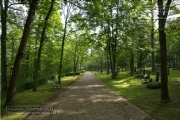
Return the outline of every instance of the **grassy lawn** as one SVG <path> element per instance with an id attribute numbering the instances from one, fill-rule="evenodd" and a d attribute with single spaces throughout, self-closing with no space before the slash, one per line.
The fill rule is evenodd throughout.
<path id="1" fill-rule="evenodd" d="M 170 70 L 169 83 L 169 92 L 172 102 L 168 103 L 161 103 L 160 100 L 160 89 L 148 89 L 145 84 L 142 84 L 142 80 L 137 79 L 134 77 L 130 76 L 130 73 L 128 72 L 120 72 L 120 73 L 117 77 L 117 78 L 112 80 L 109 75 L 104 74 L 106 73 L 101 74 L 96 72 L 96 73 L 93 74 L 98 77 L 100 79 L 110 87 L 121 95 L 129 101 L 140 108 L 153 117 L 160 120 L 179 120 L 180 118 L 180 94 L 179 96 L 180 90 L 180 70 Z M 155 75 L 151 75 L 154 81 Z"/>
<path id="2" fill-rule="evenodd" d="M 15 106 L 23 107 L 27 106 L 28 107 L 34 106 L 36 107 L 40 105 L 57 94 L 58 93 L 57 90 L 54 89 L 53 91 L 52 87 L 52 83 L 50 80 L 47 84 L 43 85 L 42 85 L 38 87 L 36 92 L 34 92 L 31 90 L 29 90 L 22 92 L 17 93 L 15 99 Z M 17 120 L 22 117 L 24 113 L 21 113 L 9 115 L 7 117 L 6 112 L 6 108 L 2 108 L 3 104 L 4 106 L 5 98 L 2 98 L 1 104 L 1 111 L 2 119 L 5 120 Z M 62 87 L 64 87 L 68 85 L 78 78 L 80 76 L 75 76 L 77 77 L 63 77 L 62 80 Z"/>

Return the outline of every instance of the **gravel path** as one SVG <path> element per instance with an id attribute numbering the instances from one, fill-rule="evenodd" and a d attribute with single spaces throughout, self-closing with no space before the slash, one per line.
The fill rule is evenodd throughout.
<path id="1" fill-rule="evenodd" d="M 30 115 L 24 118 L 24 120 L 152 120 L 154 119 L 137 107 L 130 103 L 125 99 L 117 93 L 113 91 L 101 81 L 99 80 L 94 76 L 93 76 L 91 72 L 86 72 L 83 76 L 71 85 L 69 86 L 64 90 L 60 92 L 57 97 L 49 101 L 46 105 L 47 106 L 54 106 L 54 110 L 50 115 L 47 110 L 36 115 Z"/>

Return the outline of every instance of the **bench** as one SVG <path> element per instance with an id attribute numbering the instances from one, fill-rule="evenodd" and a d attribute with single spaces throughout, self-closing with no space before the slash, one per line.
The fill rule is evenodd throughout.
<path id="1" fill-rule="evenodd" d="M 58 81 L 54 80 L 52 83 L 52 85 L 53 89 L 57 89 L 57 91 L 60 87 L 61 89 L 61 84 L 58 84 Z"/>

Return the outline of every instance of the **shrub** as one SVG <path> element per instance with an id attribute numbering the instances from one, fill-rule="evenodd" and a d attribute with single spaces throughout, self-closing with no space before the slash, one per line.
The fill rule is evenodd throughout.
<path id="1" fill-rule="evenodd" d="M 149 82 L 151 83 L 147 83 L 147 88 L 152 89 L 159 89 L 161 86 L 159 82 Z"/>
<path id="2" fill-rule="evenodd" d="M 38 81 L 38 85 L 42 85 L 47 83 L 47 80 L 44 78 L 40 78 Z"/>
<path id="3" fill-rule="evenodd" d="M 80 75 L 80 72 L 76 72 L 75 75 Z"/>
<path id="4" fill-rule="evenodd" d="M 65 76 L 73 76 L 75 74 L 72 72 L 68 73 L 66 73 Z M 75 75 L 80 75 L 80 72 L 76 72 Z"/>
<path id="5" fill-rule="evenodd" d="M 57 79 L 56 75 L 52 75 L 50 79 L 51 80 L 56 80 Z"/>
<path id="6" fill-rule="evenodd" d="M 142 84 L 146 84 L 152 82 L 153 81 L 152 78 L 147 79 L 149 80 L 145 79 L 142 81 Z"/>
<path id="7" fill-rule="evenodd" d="M 84 73 L 85 71 L 86 70 L 81 70 L 81 73 Z"/>
<path id="8" fill-rule="evenodd" d="M 26 90 L 34 88 L 33 87 L 34 82 L 31 80 L 27 80 L 29 81 L 24 82 L 22 86 L 24 91 L 25 90 Z"/>
<path id="9" fill-rule="evenodd" d="M 71 72 L 69 73 L 65 73 L 65 76 L 73 76 L 73 73 Z"/>

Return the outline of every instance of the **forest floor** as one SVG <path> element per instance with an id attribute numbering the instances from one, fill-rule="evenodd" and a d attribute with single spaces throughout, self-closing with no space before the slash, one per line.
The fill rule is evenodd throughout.
<path id="1" fill-rule="evenodd" d="M 154 120 L 153 118 L 143 111 L 134 105 L 129 102 L 117 93 L 110 88 L 105 84 L 94 76 L 91 72 L 87 72 L 72 84 L 66 88 L 64 88 L 60 90 L 58 95 L 44 104 L 42 107 L 41 111 L 37 111 L 41 109 L 39 109 L 35 111 L 31 111 L 30 114 L 22 118 L 24 120 Z M 43 108 L 47 106 L 47 109 Z"/>

